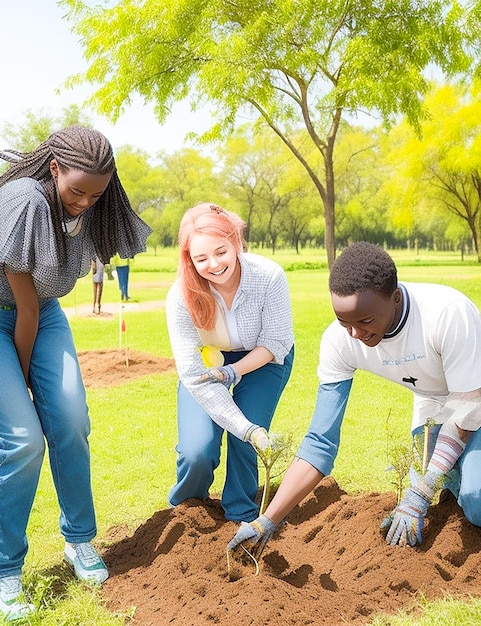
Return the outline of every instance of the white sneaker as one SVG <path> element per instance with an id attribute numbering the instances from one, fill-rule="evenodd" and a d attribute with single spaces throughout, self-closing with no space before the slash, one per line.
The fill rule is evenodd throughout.
<path id="1" fill-rule="evenodd" d="M 75 544 L 65 543 L 64 559 L 68 565 L 72 567 L 77 577 L 82 580 L 98 583 L 99 584 L 105 581 L 109 575 L 105 564 L 95 548 L 89 541 Z"/>
<path id="2" fill-rule="evenodd" d="M 11 621 L 24 618 L 34 611 L 34 606 L 26 602 L 23 593 L 23 589 L 20 575 L 16 576 L 9 576 L 0 578 L 0 610 L 7 621 Z"/>

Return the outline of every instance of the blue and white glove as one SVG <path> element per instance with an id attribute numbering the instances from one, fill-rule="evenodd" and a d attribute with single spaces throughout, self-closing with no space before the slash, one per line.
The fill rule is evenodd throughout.
<path id="1" fill-rule="evenodd" d="M 399 504 L 389 516 L 382 522 L 381 527 L 384 531 L 387 531 L 386 542 L 391 545 L 408 545 L 412 547 L 417 543 L 421 544 L 422 540 L 422 530 L 427 511 L 432 499 L 423 490 L 418 487 L 410 487 L 406 491 L 404 496 Z"/>
<path id="2" fill-rule="evenodd" d="M 254 448 L 256 450 L 264 451 L 271 445 L 268 434 L 265 428 L 256 425 L 252 425 L 249 429 L 246 434 L 244 440 L 250 443 Z"/>
<path id="3" fill-rule="evenodd" d="M 399 505 L 395 508 L 391 515 L 382 522 L 381 527 L 385 532 L 387 529 L 386 542 L 391 545 L 408 545 L 413 546 L 422 542 L 422 530 L 427 510 L 436 492 L 443 484 L 446 479 L 447 474 L 453 467 L 465 448 L 465 443 L 459 438 L 455 422 L 447 422 L 441 429 L 437 437 L 436 444 L 424 476 L 411 467 L 410 472 L 411 487 L 407 490 Z"/>
<path id="4" fill-rule="evenodd" d="M 200 384 L 206 382 L 219 382 L 223 384 L 228 388 L 238 383 L 241 379 L 241 375 L 237 374 L 231 364 L 209 369 L 206 373 L 199 377 L 195 382 L 195 384 Z"/>
<path id="5" fill-rule="evenodd" d="M 247 547 L 252 553 L 252 546 L 256 546 L 255 553 L 256 558 L 259 558 L 267 542 L 272 535 L 276 527 L 274 523 L 265 515 L 261 515 L 250 523 L 242 522 L 239 529 L 231 541 L 227 544 L 227 550 L 232 550 L 238 546 L 247 542 Z"/>

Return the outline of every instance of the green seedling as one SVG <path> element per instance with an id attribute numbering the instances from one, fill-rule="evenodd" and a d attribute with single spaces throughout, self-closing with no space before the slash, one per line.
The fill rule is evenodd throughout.
<path id="1" fill-rule="evenodd" d="M 403 493 L 405 480 L 409 473 L 410 468 L 414 460 L 413 447 L 406 444 L 401 443 L 392 447 L 390 451 L 390 465 L 388 466 L 386 471 L 393 472 L 394 476 L 392 483 L 396 490 L 397 504 L 400 503 Z"/>
<path id="2" fill-rule="evenodd" d="M 393 473 L 394 477 L 392 484 L 395 487 L 397 499 L 397 505 L 400 502 L 404 487 L 404 483 L 414 459 L 413 448 L 409 445 L 403 443 L 393 442 L 393 438 L 389 428 L 389 421 L 391 414 L 391 408 L 385 422 L 386 436 L 386 455 L 389 464 L 385 470 Z"/>
<path id="3" fill-rule="evenodd" d="M 391 463 L 386 470 L 395 472 L 395 479 L 392 484 L 396 487 L 397 504 L 399 504 L 403 494 L 405 480 L 412 466 L 419 475 L 425 475 L 429 461 L 430 439 L 432 435 L 431 429 L 436 423 L 433 418 L 428 418 L 422 432 L 414 437 L 412 445 L 401 443 L 388 447 L 388 457 Z M 439 486 L 442 487 L 442 480 Z"/>
<path id="4" fill-rule="evenodd" d="M 293 439 L 292 434 L 269 434 L 270 445 L 265 450 L 255 449 L 264 468 L 264 484 L 259 514 L 263 515 L 269 502 L 270 494 L 272 486 L 272 479 L 284 471 L 286 466 L 292 458 L 293 450 Z M 276 475 L 272 474 L 273 466 L 277 463 L 282 463 L 283 469 Z"/>
<path id="5" fill-rule="evenodd" d="M 258 456 L 264 468 L 264 484 L 259 512 L 261 516 L 265 511 L 269 502 L 270 495 L 272 484 L 272 480 L 285 470 L 288 463 L 292 459 L 293 445 L 293 439 L 292 434 L 280 435 L 282 434 L 270 434 L 269 439 L 270 445 L 264 450 L 255 447 Z M 260 548 L 254 543 L 250 549 L 240 543 L 239 548 L 243 549 L 244 556 L 254 563 L 256 576 L 259 572 L 259 561 L 264 545 Z M 239 567 L 234 568 L 231 562 L 230 554 L 231 550 L 227 550 L 227 565 L 228 575 L 230 580 L 236 580 L 243 576 Z M 274 465 L 282 462 L 283 469 L 273 476 L 272 470 Z M 240 563 L 236 562 L 236 566 L 240 566 Z"/>

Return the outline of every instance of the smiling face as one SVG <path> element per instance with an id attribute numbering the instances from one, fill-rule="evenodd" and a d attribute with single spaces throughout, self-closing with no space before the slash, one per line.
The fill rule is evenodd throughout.
<path id="1" fill-rule="evenodd" d="M 112 174 L 90 174 L 78 169 L 64 169 L 59 167 L 55 158 L 51 163 L 50 167 L 52 175 L 56 180 L 59 193 L 62 204 L 67 214 L 72 217 L 76 217 L 94 204 L 102 195 L 106 189 L 110 181 Z"/>
<path id="2" fill-rule="evenodd" d="M 194 235 L 191 240 L 189 250 L 191 259 L 198 274 L 216 286 L 237 288 L 239 281 L 239 267 L 236 247 L 226 238 L 199 233 Z"/>
<path id="3" fill-rule="evenodd" d="M 331 300 L 334 311 L 339 322 L 347 331 L 352 338 L 360 340 L 368 347 L 374 347 L 381 341 L 384 335 L 395 328 L 402 314 L 401 295 L 399 287 L 389 296 L 376 291 L 368 290 L 348 296 L 340 296 L 331 292 Z"/>

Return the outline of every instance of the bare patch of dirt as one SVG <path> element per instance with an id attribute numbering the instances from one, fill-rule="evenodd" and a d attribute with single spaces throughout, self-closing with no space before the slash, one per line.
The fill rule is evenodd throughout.
<path id="1" fill-rule="evenodd" d="M 124 351 L 116 350 L 97 350 L 95 351 L 78 352 L 78 356 L 83 379 L 86 387 L 121 385 L 140 377 L 151 374 L 156 374 L 168 371 L 175 370 L 175 363 L 173 359 L 160 357 L 133 350 Z"/>

